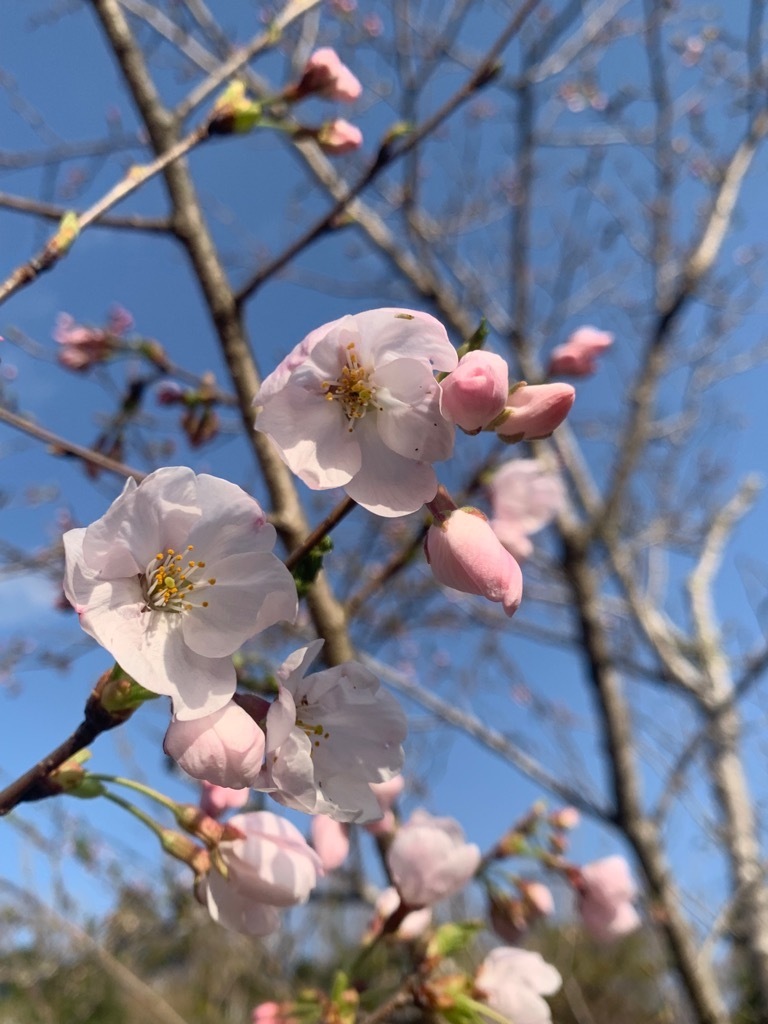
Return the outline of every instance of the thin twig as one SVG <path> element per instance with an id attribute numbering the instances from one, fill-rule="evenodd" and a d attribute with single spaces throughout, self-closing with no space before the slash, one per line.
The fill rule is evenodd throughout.
<path id="1" fill-rule="evenodd" d="M 70 441 L 20 415 L 0 406 L 0 420 L 20 431 L 49 445 L 53 454 L 64 454 L 74 456 L 89 464 L 93 465 L 122 477 L 132 477 L 138 482 L 142 481 L 146 474 L 119 461 Z"/>

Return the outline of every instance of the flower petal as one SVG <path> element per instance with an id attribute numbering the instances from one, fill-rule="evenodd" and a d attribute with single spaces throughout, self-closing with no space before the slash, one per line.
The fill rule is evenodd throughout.
<path id="1" fill-rule="evenodd" d="M 205 579 L 195 586 L 192 606 L 181 615 L 184 640 L 193 651 L 208 658 L 232 655 L 252 636 L 279 621 L 294 621 L 297 610 L 296 588 L 291 574 L 276 557 L 268 553 L 233 555 L 217 561 L 215 557 L 206 560 L 205 571 L 216 584 L 207 585 Z M 204 550 L 203 545 L 196 545 L 195 550 Z"/>
<path id="2" fill-rule="evenodd" d="M 434 317 L 421 311 L 392 307 L 387 307 L 354 314 L 354 319 L 361 336 L 360 348 L 364 363 L 370 362 L 378 366 L 395 358 L 415 357 L 430 361 L 435 370 L 452 371 L 458 364 L 458 357 L 443 325 Z"/>
<path id="3" fill-rule="evenodd" d="M 356 435 L 349 430 L 343 412 L 337 403 L 329 402 L 320 394 L 314 395 L 291 383 L 271 399 L 256 417 L 255 427 L 273 438 L 289 468 L 310 488 L 317 489 L 344 486 L 360 468 L 361 456 Z"/>
<path id="4" fill-rule="evenodd" d="M 105 515 L 87 528 L 83 544 L 83 554 L 86 562 L 102 579 L 133 575 L 144 570 L 156 553 L 170 547 L 179 548 L 184 544 L 192 526 L 201 514 L 196 500 L 195 473 L 186 467 L 166 467 L 151 473 L 138 488 L 129 481 L 120 496 L 110 507 Z"/>
<path id="5" fill-rule="evenodd" d="M 404 458 L 391 450 L 381 440 L 373 420 L 367 417 L 357 423 L 356 431 L 363 455 L 363 462 L 360 470 L 346 486 L 347 494 L 359 504 L 374 513 L 386 517 L 402 516 L 416 511 L 426 502 L 433 498 L 437 490 L 437 479 L 431 464 Z"/>
<path id="6" fill-rule="evenodd" d="M 440 412 L 440 387 L 428 366 L 416 359 L 397 359 L 378 369 L 373 378 L 376 388 L 376 401 L 382 408 L 376 419 L 379 434 L 389 448 L 406 458 L 429 462 L 444 460 L 451 456 L 454 442 L 454 428 Z"/>

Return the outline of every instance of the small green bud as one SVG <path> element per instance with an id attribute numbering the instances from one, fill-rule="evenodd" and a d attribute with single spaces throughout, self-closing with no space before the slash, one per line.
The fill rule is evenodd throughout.
<path id="1" fill-rule="evenodd" d="M 437 928 L 429 940 L 426 954 L 428 958 L 440 958 L 451 957 L 468 948 L 482 927 L 481 923 L 476 921 L 467 922 L 449 922 Z"/>

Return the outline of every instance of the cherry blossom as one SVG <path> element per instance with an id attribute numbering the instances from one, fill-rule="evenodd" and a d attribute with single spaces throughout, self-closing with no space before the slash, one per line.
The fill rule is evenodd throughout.
<path id="1" fill-rule="evenodd" d="M 343 63 L 334 49 L 330 47 L 322 47 L 311 54 L 305 66 L 301 79 L 290 98 L 299 98 L 314 93 L 326 99 L 347 102 L 355 101 L 360 95 L 362 90 L 361 83 L 348 67 Z"/>
<path id="2" fill-rule="evenodd" d="M 186 722 L 173 717 L 164 738 L 163 749 L 191 777 L 230 789 L 247 788 L 257 777 L 261 769 L 265 750 L 264 733 L 250 716 L 232 701 L 212 714 Z"/>
<path id="3" fill-rule="evenodd" d="M 541 996 L 554 994 L 562 986 L 562 979 L 556 968 L 544 961 L 540 954 L 513 947 L 498 947 L 489 953 L 482 963 L 475 977 L 475 987 L 479 997 L 493 1010 L 505 1017 L 514 1024 L 548 1024 L 551 1020 L 550 1007 Z"/>
<path id="4" fill-rule="evenodd" d="M 407 730 L 405 714 L 393 697 L 381 688 L 378 678 L 360 664 L 349 662 L 305 677 L 323 642 L 318 640 L 291 655 L 277 672 L 279 691 L 266 716 L 267 754 L 265 767 L 255 787 L 269 792 L 278 803 L 312 814 L 325 814 L 339 821 L 365 822 L 381 817 L 379 804 L 368 783 L 386 780 L 397 773 L 403 764 L 402 744 Z"/>
<path id="5" fill-rule="evenodd" d="M 236 678 L 231 656 L 248 639 L 280 620 L 294 620 L 297 608 L 296 586 L 284 565 L 272 554 L 276 534 L 257 502 L 232 483 L 182 467 L 155 470 L 138 487 L 132 478 L 104 516 L 86 528 L 72 529 L 64 535 L 66 573 L 63 590 L 79 615 L 81 627 L 110 652 L 124 671 L 149 691 L 171 697 L 176 718 L 184 720 L 206 716 L 226 706 L 235 691 Z"/>
<path id="6" fill-rule="evenodd" d="M 248 801 L 250 795 L 248 789 L 235 789 L 219 786 L 203 780 L 199 803 L 200 808 L 204 814 L 217 819 L 228 810 L 241 809 Z"/>
<path id="7" fill-rule="evenodd" d="M 442 391 L 441 410 L 447 418 L 469 434 L 478 432 L 498 416 L 505 409 L 509 389 L 507 364 L 500 356 L 480 350 L 469 352 L 461 358 L 456 369 L 443 380 L 441 386 Z"/>
<path id="8" fill-rule="evenodd" d="M 614 338 L 612 333 L 603 331 L 593 326 L 585 325 L 573 332 L 564 344 L 558 346 L 552 351 L 548 368 L 548 375 L 588 376 L 594 374 L 598 367 L 597 356 L 613 344 Z"/>
<path id="9" fill-rule="evenodd" d="M 404 904 L 413 908 L 429 906 L 459 891 L 472 878 L 480 863 L 481 855 L 477 845 L 465 843 L 463 830 L 455 819 L 434 817 L 423 809 L 416 809 L 408 821 L 398 829 L 387 853 L 387 861 L 393 881 Z"/>
<path id="10" fill-rule="evenodd" d="M 454 429 L 440 414 L 440 389 L 433 370 L 450 371 L 457 365 L 457 356 L 443 326 L 429 314 L 394 308 L 384 308 L 346 316 L 316 329 L 302 341 L 264 381 L 254 401 L 258 409 L 256 427 L 271 436 L 288 466 L 312 489 L 344 487 L 351 498 L 374 513 L 391 517 L 413 512 L 436 494 L 437 482 L 431 463 L 451 456 Z"/>
<path id="11" fill-rule="evenodd" d="M 294 825 L 272 813 L 262 811 L 233 816 L 227 824 L 242 833 L 243 838 L 220 843 L 218 849 L 227 876 L 213 867 L 200 884 L 200 895 L 213 920 L 232 930 L 256 936 L 266 935 L 276 930 L 280 923 L 278 909 L 306 902 L 323 871 L 319 858 Z"/>
<path id="12" fill-rule="evenodd" d="M 507 615 L 513 615 L 521 603 L 523 583 L 521 570 L 515 559 L 502 545 L 482 512 L 476 509 L 457 509 L 429 528 L 425 542 L 425 553 L 435 578 L 442 584 L 465 593 L 475 594 L 502 604 Z"/>
<path id="13" fill-rule="evenodd" d="M 637 895 L 637 888 L 626 860 L 622 856 L 615 855 L 584 865 L 581 869 L 577 883 L 579 912 L 586 930 L 599 942 L 609 942 L 635 930 L 642 924 L 633 903 Z"/>
<path id="14" fill-rule="evenodd" d="M 566 496 L 562 479 L 559 473 L 546 467 L 541 461 L 534 459 L 516 459 L 503 464 L 491 479 L 488 485 L 493 514 L 490 524 L 495 534 L 507 550 L 517 559 L 527 558 L 533 549 L 528 536 L 542 529 L 552 521 L 564 504 Z"/>

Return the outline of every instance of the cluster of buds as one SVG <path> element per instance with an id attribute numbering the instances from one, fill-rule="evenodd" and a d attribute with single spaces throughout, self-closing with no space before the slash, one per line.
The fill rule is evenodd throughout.
<path id="1" fill-rule="evenodd" d="M 111 309 L 106 323 L 101 327 L 90 327 L 77 323 L 71 315 L 62 312 L 58 315 L 53 334 L 54 340 L 61 346 L 58 353 L 58 360 L 61 365 L 69 369 L 82 372 L 87 370 L 95 364 L 107 361 L 114 353 L 123 350 L 122 338 L 133 325 L 133 319 L 125 309 L 116 305 Z"/>
<path id="2" fill-rule="evenodd" d="M 218 435 L 220 428 L 220 420 L 216 407 L 219 401 L 219 393 L 213 373 L 205 373 L 197 388 L 184 388 L 174 381 L 163 381 L 158 387 L 155 393 L 156 400 L 161 405 L 167 406 L 178 405 L 183 406 L 180 425 L 188 440 L 191 447 L 198 448 L 211 441 Z"/>

